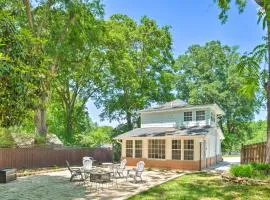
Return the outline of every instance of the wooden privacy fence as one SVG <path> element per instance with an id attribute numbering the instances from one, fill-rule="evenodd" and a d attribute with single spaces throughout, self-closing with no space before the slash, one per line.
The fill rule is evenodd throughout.
<path id="1" fill-rule="evenodd" d="M 263 163 L 265 160 L 266 146 L 266 142 L 261 142 L 263 143 L 259 143 L 247 145 L 243 145 L 241 149 L 241 164 L 245 164 L 253 162 Z"/>
<path id="2" fill-rule="evenodd" d="M 86 156 L 90 156 L 94 158 L 98 162 L 112 162 L 112 150 L 104 148 L 66 148 L 68 147 L 63 148 L 41 147 L 34 147 L 32 148 L 0 148 L 0 168 L 6 168 L 8 167 L 21 169 L 22 168 L 32 168 L 43 167 L 56 166 L 54 165 L 61 166 L 66 166 L 66 160 L 68 160 L 71 165 L 82 165 L 82 157 Z"/>

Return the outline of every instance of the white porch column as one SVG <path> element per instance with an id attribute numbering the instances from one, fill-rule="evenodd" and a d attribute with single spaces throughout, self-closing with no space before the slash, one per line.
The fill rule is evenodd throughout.
<path id="1" fill-rule="evenodd" d="M 167 160 L 171 160 L 172 158 L 172 139 L 170 138 L 166 138 L 165 141 L 165 159 Z"/>
<path id="2" fill-rule="evenodd" d="M 121 147 L 122 145 L 121 149 L 122 157 L 126 157 L 126 140 L 122 140 L 122 144 Z"/>
<path id="3" fill-rule="evenodd" d="M 184 160 L 184 140 L 185 139 L 181 138 L 181 160 Z"/>
<path id="4" fill-rule="evenodd" d="M 135 158 L 135 140 L 132 140 L 133 145 L 132 148 L 133 146 L 132 150 L 133 154 L 132 152 L 132 158 Z"/>
<path id="5" fill-rule="evenodd" d="M 143 158 L 147 159 L 148 157 L 148 140 L 144 138 L 143 140 L 142 138 L 142 158 Z"/>
<path id="6" fill-rule="evenodd" d="M 195 140 L 194 138 L 194 159 L 195 161 L 200 160 L 200 139 L 196 138 Z"/>

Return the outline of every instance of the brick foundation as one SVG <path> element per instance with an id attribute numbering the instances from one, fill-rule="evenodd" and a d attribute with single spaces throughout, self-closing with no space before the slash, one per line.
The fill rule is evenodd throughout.
<path id="1" fill-rule="evenodd" d="M 174 160 L 156 160 L 152 159 L 132 158 L 126 158 L 127 160 L 127 165 L 130 166 L 136 166 L 136 163 L 140 161 L 144 161 L 146 166 L 146 167 L 161 168 L 171 169 L 190 170 L 200 170 L 200 161 L 194 161 Z M 211 166 L 216 164 L 216 161 L 219 162 L 222 160 L 222 156 L 220 155 L 217 156 L 209 158 L 207 158 L 206 162 L 201 162 L 201 167 L 203 170 L 206 166 L 205 165 L 205 163 L 207 163 L 207 167 Z"/>

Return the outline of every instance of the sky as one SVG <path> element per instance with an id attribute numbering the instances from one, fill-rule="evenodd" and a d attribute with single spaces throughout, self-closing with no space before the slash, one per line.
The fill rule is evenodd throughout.
<path id="1" fill-rule="evenodd" d="M 160 26 L 165 25 L 170 25 L 173 41 L 173 51 L 175 57 L 185 52 L 190 45 L 197 44 L 202 45 L 211 40 L 218 40 L 227 45 L 232 46 L 239 46 L 239 52 L 249 52 L 258 44 L 262 43 L 262 38 L 265 35 L 261 25 L 257 25 L 257 12 L 258 8 L 253 0 L 248 0 L 244 13 L 239 14 L 236 6 L 232 4 L 232 8 L 229 12 L 229 17 L 226 24 L 221 24 L 221 22 L 218 18 L 219 10 L 212 0 L 198 0 L 194 1 L 172 0 L 103 0 L 103 4 L 105 5 L 105 19 L 110 17 L 113 14 L 120 13 L 125 14 L 137 21 L 139 21 L 142 16 L 147 16 L 155 20 Z M 101 125 L 106 125 L 117 126 L 118 122 L 100 121 L 99 114 L 101 113 L 101 109 L 96 108 L 92 101 L 87 102 L 88 111 L 93 121 Z M 257 120 L 266 118 L 266 112 L 263 108 L 254 118 Z"/>

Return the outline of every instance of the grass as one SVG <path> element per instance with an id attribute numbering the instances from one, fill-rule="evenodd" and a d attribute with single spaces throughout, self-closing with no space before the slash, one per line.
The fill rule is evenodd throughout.
<path id="1" fill-rule="evenodd" d="M 270 199 L 270 186 L 268 185 L 255 186 L 224 182 L 218 175 L 214 175 L 205 173 L 198 173 L 194 174 L 188 174 L 173 180 L 167 182 L 163 184 L 152 188 L 128 199 L 131 200 L 145 200 L 168 199 L 184 199 L 193 200 L 198 199 L 205 200 L 224 199 L 228 200 L 235 199 L 255 199 L 257 200 Z"/>

